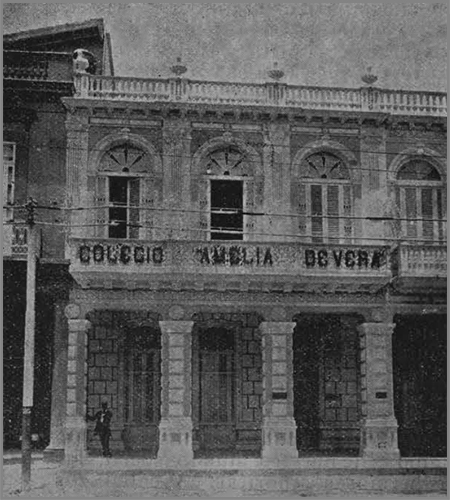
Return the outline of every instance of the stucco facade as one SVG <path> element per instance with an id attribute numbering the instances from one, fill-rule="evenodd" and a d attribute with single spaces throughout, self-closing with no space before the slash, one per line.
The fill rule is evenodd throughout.
<path id="1" fill-rule="evenodd" d="M 442 97 L 419 93 L 414 96 L 369 88 L 320 90 L 294 89 L 279 83 L 251 86 L 182 80 L 117 80 L 78 76 L 76 97 L 63 100 L 67 110 L 68 151 L 66 173 L 72 225 L 65 250 L 76 285 L 71 291 L 69 351 L 77 354 L 68 369 L 66 451 L 75 460 L 99 449 L 83 417 L 106 399 L 114 412 L 113 446 L 116 453 L 141 454 L 161 460 L 187 461 L 202 457 L 256 457 L 280 460 L 311 454 L 354 454 L 370 459 L 399 459 L 399 418 L 401 443 L 411 442 L 410 432 L 426 407 L 417 402 L 414 415 L 404 413 L 409 400 L 419 400 L 420 385 L 404 394 L 407 376 L 397 360 L 407 343 L 396 329 L 396 321 L 412 325 L 416 314 L 435 322 L 423 341 L 434 345 L 445 342 L 445 196 L 446 177 L 444 120 L 441 107 L 424 108 L 423 104 Z M 442 425 L 442 390 L 446 383 L 439 372 L 432 419 L 436 428 Z M 436 454 L 442 455 L 442 432 L 433 436 Z M 413 454 L 429 454 L 421 446 Z M 436 362 L 443 369 L 445 355 Z M 403 455 L 411 454 L 403 443 Z"/>
<path id="2" fill-rule="evenodd" d="M 45 456 L 75 463 L 100 452 L 100 444 L 87 420 L 106 400 L 112 410 L 112 454 L 144 457 L 183 464 L 202 457 L 254 457 L 270 461 L 292 461 L 298 457 L 352 455 L 369 460 L 397 460 L 402 456 L 444 456 L 446 427 L 446 95 L 436 93 L 391 91 L 368 87 L 351 89 L 290 86 L 274 80 L 263 84 L 191 81 L 180 77 L 179 65 L 170 79 L 119 78 L 77 71 L 73 76 L 73 94 L 62 98 L 64 162 L 56 156 L 49 191 L 64 195 L 57 204 L 64 215 L 65 233 L 42 238 L 69 269 L 65 295 L 57 295 L 53 315 L 53 373 L 50 442 Z M 40 183 L 48 179 L 33 171 Z"/>

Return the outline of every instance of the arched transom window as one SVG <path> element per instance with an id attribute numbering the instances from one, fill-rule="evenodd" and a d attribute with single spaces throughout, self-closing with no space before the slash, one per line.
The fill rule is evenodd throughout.
<path id="1" fill-rule="evenodd" d="M 301 175 L 298 193 L 299 228 L 300 234 L 305 236 L 304 241 L 316 243 L 327 242 L 331 243 L 350 242 L 353 234 L 352 220 L 353 208 L 353 198 L 349 172 L 346 162 L 342 156 L 329 151 L 319 151 L 306 156 L 302 161 L 300 167 Z"/>
<path id="2" fill-rule="evenodd" d="M 247 177 L 249 170 L 245 154 L 236 147 L 229 145 L 210 152 L 205 159 L 204 167 L 206 174 L 210 176 L 209 189 L 210 197 L 210 236 L 212 240 L 242 240 L 244 236 L 244 209 L 245 183 L 243 177 Z"/>
<path id="3" fill-rule="evenodd" d="M 152 157 L 142 149 L 128 142 L 123 142 L 112 147 L 105 152 L 100 160 L 96 182 L 95 195 L 97 219 L 96 224 L 96 236 L 121 239 L 138 239 L 141 233 L 140 229 L 146 221 L 145 212 L 141 209 L 149 203 L 151 186 Z"/>
<path id="4" fill-rule="evenodd" d="M 423 158 L 407 160 L 396 172 L 396 202 L 400 215 L 401 237 L 415 242 L 428 241 L 443 242 L 445 237 L 445 189 L 441 175 L 435 166 Z"/>

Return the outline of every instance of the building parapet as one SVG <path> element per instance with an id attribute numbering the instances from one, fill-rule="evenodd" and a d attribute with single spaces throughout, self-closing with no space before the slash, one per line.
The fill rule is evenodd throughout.
<path id="1" fill-rule="evenodd" d="M 177 78 L 161 79 L 149 79 L 129 77 L 111 77 L 96 75 L 75 75 L 76 97 L 86 99 L 100 99 L 118 101 L 191 103 L 189 104 L 218 104 L 278 107 L 297 107 L 308 110 L 354 111 L 387 113 L 397 115 L 447 116 L 446 94 L 438 92 L 391 90 L 370 87 L 358 88 L 340 88 L 308 86 L 297 86 L 278 83 L 268 83 L 262 84 L 200 81 Z"/>

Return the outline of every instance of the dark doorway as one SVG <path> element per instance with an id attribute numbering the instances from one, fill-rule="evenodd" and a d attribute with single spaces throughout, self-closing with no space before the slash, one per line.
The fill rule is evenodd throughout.
<path id="1" fill-rule="evenodd" d="M 236 449 L 236 381 L 235 338 L 234 331 L 223 328 L 210 328 L 199 332 L 198 341 L 198 352 L 197 367 L 193 370 L 197 375 L 198 399 L 193 403 L 197 406 L 194 411 L 198 418 L 196 440 L 198 444 L 200 455 L 212 456 L 216 454 L 225 455 Z"/>
<path id="2" fill-rule="evenodd" d="M 129 451 L 147 451 L 149 456 L 156 456 L 158 445 L 158 427 L 160 419 L 160 399 L 161 385 L 160 381 L 161 363 L 161 338 L 159 330 L 148 327 L 142 327 L 128 331 L 124 347 L 124 365 L 123 376 L 124 424 L 123 437 L 125 449 Z"/>
<path id="3" fill-rule="evenodd" d="M 211 240 L 243 240 L 243 185 L 242 181 L 222 180 L 211 180 Z"/>
<path id="4" fill-rule="evenodd" d="M 447 379 L 446 358 L 446 316 L 405 316 L 397 315 L 394 320 L 396 326 L 393 337 L 394 399 L 395 412 L 398 423 L 398 438 L 399 448 L 402 456 L 412 456 L 445 457 L 447 453 L 447 416 L 446 409 Z"/>
<path id="5" fill-rule="evenodd" d="M 356 455 L 359 450 L 359 432 L 360 406 L 358 360 L 358 341 L 357 326 L 360 320 L 357 316 L 330 314 L 322 315 L 304 315 L 298 316 L 293 340 L 294 416 L 297 426 L 297 446 L 300 455 L 318 454 L 333 455 Z"/>

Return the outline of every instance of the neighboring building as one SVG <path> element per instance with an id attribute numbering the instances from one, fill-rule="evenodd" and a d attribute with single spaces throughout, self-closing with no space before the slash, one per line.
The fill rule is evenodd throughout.
<path id="1" fill-rule="evenodd" d="M 397 459 L 401 456 L 446 456 L 446 95 L 438 93 L 384 90 L 367 86 L 359 89 L 327 88 L 285 85 L 280 70 L 269 72 L 273 80 L 264 84 L 195 81 L 182 78 L 185 68 L 178 63 L 171 79 L 118 78 L 78 73 L 74 77 L 75 95 L 61 99 L 67 111 L 66 202 L 70 219 L 65 241 L 65 258 L 73 284 L 62 299 L 69 327 L 55 327 L 53 380 L 68 382 L 53 385 L 51 443 L 48 451 L 74 461 L 98 452 L 99 444 L 85 418 L 107 400 L 113 412 L 112 451 L 174 461 L 202 457 L 258 457 L 281 460 L 308 455 L 360 455 L 367 458 Z"/>
<path id="2" fill-rule="evenodd" d="M 67 136 L 65 129 L 65 110 L 61 102 L 61 97 L 74 95 L 73 77 L 74 53 L 81 46 L 87 49 L 97 61 L 95 73 L 111 75 L 113 70 L 109 37 L 104 32 L 102 19 L 85 22 L 12 34 L 3 36 L 3 221 L 4 317 L 3 338 L 4 370 L 3 385 L 3 436 L 5 446 L 19 445 L 22 405 L 23 363 L 27 242 L 27 228 L 24 223 L 26 215 L 23 206 L 32 196 L 40 206 L 55 208 L 64 206 L 66 177 L 65 169 Z M 41 444 L 48 444 L 50 433 L 50 415 L 54 329 L 65 328 L 64 306 L 67 302 L 71 281 L 64 253 L 64 213 L 41 208 L 37 210 L 38 229 L 41 236 L 36 299 L 36 338 L 35 403 L 33 415 L 33 433 L 39 434 Z"/>

